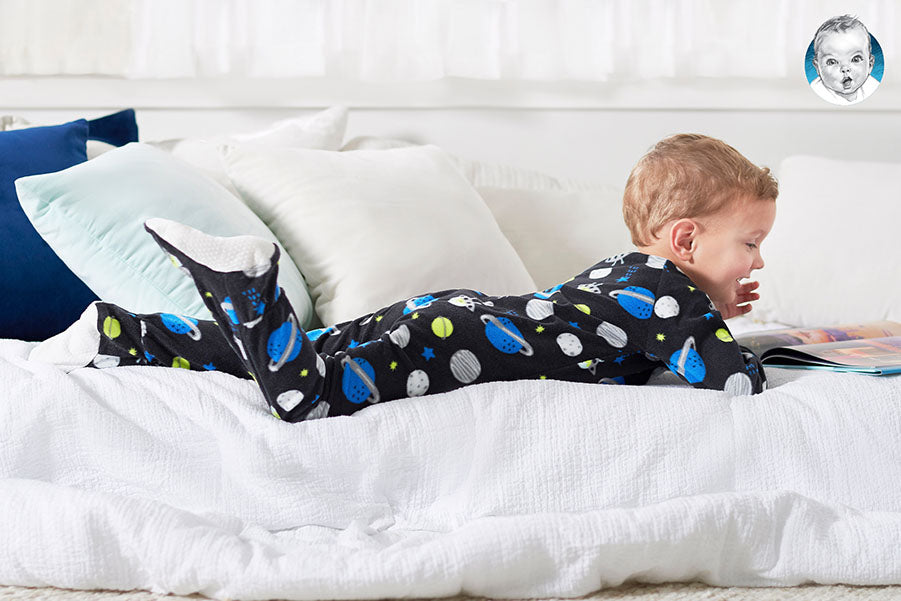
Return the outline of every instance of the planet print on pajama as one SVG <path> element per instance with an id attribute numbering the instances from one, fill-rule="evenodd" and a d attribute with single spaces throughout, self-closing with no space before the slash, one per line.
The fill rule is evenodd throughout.
<path id="1" fill-rule="evenodd" d="M 753 385 L 750 378 L 747 374 L 736 372 L 728 377 L 724 386 L 724 390 L 734 395 L 749 395 L 753 393 Z"/>
<path id="2" fill-rule="evenodd" d="M 485 327 L 485 334 L 491 344 L 498 350 L 507 354 L 514 354 L 519 353 L 526 356 L 532 356 L 534 351 L 531 345 L 525 339 L 519 330 L 510 319 L 503 317 L 496 317 L 490 314 L 483 314 L 480 318 Z"/>
<path id="3" fill-rule="evenodd" d="M 234 306 L 230 296 L 224 298 L 222 302 L 220 303 L 220 307 L 222 310 L 228 317 L 232 324 L 237 325 L 240 323 L 234 310 Z"/>
<path id="4" fill-rule="evenodd" d="M 410 397 L 423 396 L 427 391 L 430 383 L 428 375 L 424 370 L 413 370 L 408 376 L 406 386 L 407 396 Z"/>
<path id="5" fill-rule="evenodd" d="M 533 296 L 540 299 L 548 299 L 563 288 L 563 284 L 559 284 L 544 291 L 534 293 Z"/>
<path id="6" fill-rule="evenodd" d="M 304 397 L 303 393 L 300 390 L 293 390 L 284 391 L 277 397 L 276 402 L 281 409 L 286 413 L 290 411 L 300 404 Z"/>
<path id="7" fill-rule="evenodd" d="M 287 414 L 301 403 L 304 398 L 303 392 L 296 390 L 289 390 L 280 394 L 277 399 L 276 403 L 283 413 Z M 330 408 L 329 402 L 324 401 L 318 401 L 310 412 L 302 419 L 306 420 L 319 419 L 327 416 Z M 280 420 L 282 417 L 274 406 L 271 413 Z"/>
<path id="8" fill-rule="evenodd" d="M 674 297 L 670 296 L 665 296 L 658 298 L 654 306 L 654 314 L 663 319 L 666 319 L 674 317 L 678 315 L 680 310 L 678 303 Z"/>
<path id="9" fill-rule="evenodd" d="M 319 400 L 321 401 L 317 401 L 313 408 L 304 418 L 304 420 L 311 420 L 323 418 L 328 416 L 330 410 L 330 406 L 328 402 Z"/>
<path id="10" fill-rule="evenodd" d="M 669 359 L 668 368 L 675 373 L 684 377 L 686 381 L 693 384 L 703 381 L 706 375 L 706 366 L 696 349 L 694 336 L 686 338 L 683 348 L 673 353 Z"/>
<path id="11" fill-rule="evenodd" d="M 605 321 L 600 324 L 596 330 L 596 334 L 604 339 L 607 343 L 616 348 L 621 348 L 625 347 L 628 341 L 628 337 L 625 331 L 621 328 L 615 325 Z"/>
<path id="12" fill-rule="evenodd" d="M 309 340 L 313 341 L 317 340 L 324 335 L 340 334 L 340 331 L 334 326 L 328 326 L 330 327 L 321 328 L 314 330 L 307 331 L 306 333 Z"/>
<path id="13" fill-rule="evenodd" d="M 464 384 L 468 384 L 476 380 L 481 373 L 481 365 L 475 354 L 466 349 L 460 349 L 453 354 L 450 360 L 449 365 L 451 372 L 455 379 Z"/>
<path id="14" fill-rule="evenodd" d="M 389 334 L 390 340 L 400 348 L 405 348 L 409 343 L 411 335 L 408 327 L 405 324 L 400 326 Z"/>
<path id="15" fill-rule="evenodd" d="M 273 372 L 278 371 L 283 365 L 296 359 L 301 349 L 302 343 L 302 337 L 295 318 L 293 314 L 283 324 L 270 334 L 267 344 L 267 353 L 270 358 L 268 369 Z"/>
<path id="16" fill-rule="evenodd" d="M 197 326 L 198 320 L 174 314 L 162 313 L 160 318 L 164 326 L 173 333 L 182 335 L 186 334 L 194 341 L 200 340 L 201 336 L 201 332 Z"/>
<path id="17" fill-rule="evenodd" d="M 121 335 L 121 325 L 119 321 L 111 316 L 107 316 L 103 322 L 102 330 L 104 335 L 111 339 L 114 339 Z M 142 336 L 144 333 L 142 330 Z"/>
<path id="18" fill-rule="evenodd" d="M 554 304 L 551 302 L 543 299 L 533 298 L 526 303 L 526 314 L 529 318 L 540 321 L 554 314 Z"/>
<path id="19" fill-rule="evenodd" d="M 630 314 L 639 319 L 648 319 L 653 312 L 655 301 L 655 296 L 651 291 L 645 288 L 633 286 L 629 286 L 624 289 L 611 291 L 608 295 L 617 300 L 620 306 Z"/>
<path id="20" fill-rule="evenodd" d="M 442 316 L 439 316 L 432 321 L 431 328 L 434 334 L 441 339 L 447 339 L 453 332 L 453 324 L 450 319 Z"/>
<path id="21" fill-rule="evenodd" d="M 365 402 L 376 403 L 380 402 L 380 395 L 375 383 L 375 371 L 372 365 L 366 360 L 362 358 L 351 358 L 345 355 L 340 361 L 343 368 L 342 383 L 342 391 L 347 399 L 354 404 L 361 404 Z"/>
<path id="22" fill-rule="evenodd" d="M 556 339 L 557 345 L 564 354 L 571 357 L 575 357 L 581 354 L 583 350 L 583 346 L 578 337 L 570 333 L 560 333 Z"/>
<path id="23" fill-rule="evenodd" d="M 101 369 L 118 367 L 120 363 L 120 359 L 118 356 L 98 354 L 92 361 L 92 364 L 97 368 Z"/>
<path id="24" fill-rule="evenodd" d="M 721 329 L 716 330 L 715 334 L 718 339 L 722 341 L 727 343 L 729 342 L 733 342 L 734 340 L 731 334 L 728 330 L 724 328 L 719 328 Z"/>

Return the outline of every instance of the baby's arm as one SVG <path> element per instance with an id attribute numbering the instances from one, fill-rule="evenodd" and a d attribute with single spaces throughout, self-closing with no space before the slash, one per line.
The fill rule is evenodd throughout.
<path id="1" fill-rule="evenodd" d="M 734 341 L 719 311 L 714 308 L 706 294 L 681 273 L 673 271 L 663 271 L 656 293 L 655 310 L 646 321 L 647 325 L 644 350 L 649 356 L 662 362 L 682 379 L 698 388 L 724 390 L 737 394 L 760 393 L 766 388 L 766 377 L 757 357 Z"/>

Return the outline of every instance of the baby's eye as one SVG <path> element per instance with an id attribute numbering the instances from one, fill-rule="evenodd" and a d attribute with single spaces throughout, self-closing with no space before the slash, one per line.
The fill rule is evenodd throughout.
<path id="1" fill-rule="evenodd" d="M 827 59 L 826 64 L 830 66 L 834 66 L 838 62 L 834 59 Z"/>
<path id="2" fill-rule="evenodd" d="M 753 243 L 746 243 L 746 247 L 747 246 L 751 249 L 755 249 L 757 248 L 757 244 Z"/>
<path id="3" fill-rule="evenodd" d="M 858 55 L 856 55 L 852 58 L 852 62 L 860 62 L 863 60 L 862 56 Z"/>

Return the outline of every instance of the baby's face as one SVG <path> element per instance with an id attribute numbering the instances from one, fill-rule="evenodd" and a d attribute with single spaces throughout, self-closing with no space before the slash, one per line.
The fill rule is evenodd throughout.
<path id="1" fill-rule="evenodd" d="M 822 81 L 826 87 L 843 96 L 853 95 L 864 83 L 873 67 L 875 58 L 868 52 L 868 34 L 862 27 L 855 27 L 844 32 L 831 32 L 824 35 L 816 57 L 813 62 Z"/>
<path id="2" fill-rule="evenodd" d="M 739 295 L 740 280 L 749 277 L 753 270 L 763 268 L 764 262 L 761 255 L 760 246 L 772 228 L 775 217 L 775 201 L 757 199 L 737 203 L 717 214 L 698 220 L 704 227 L 698 237 L 692 263 L 685 272 L 705 291 L 718 308 L 735 305 Z"/>

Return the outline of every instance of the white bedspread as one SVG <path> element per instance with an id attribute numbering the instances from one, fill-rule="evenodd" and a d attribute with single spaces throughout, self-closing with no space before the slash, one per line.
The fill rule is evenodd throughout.
<path id="1" fill-rule="evenodd" d="M 716 585 L 791 585 L 807 582 L 869 584 L 901 583 L 901 378 L 769 370 L 771 389 L 760 396 L 739 397 L 680 386 L 621 387 L 542 381 L 482 384 L 447 394 L 384 403 L 354 415 L 300 424 L 285 424 L 269 415 L 253 383 L 218 374 L 157 368 L 81 369 L 67 375 L 50 366 L 25 361 L 30 343 L 0 340 L 0 584 L 148 590 L 237 599 L 372 598 L 466 594 L 493 597 L 577 596 L 625 581 L 699 580 Z"/>

